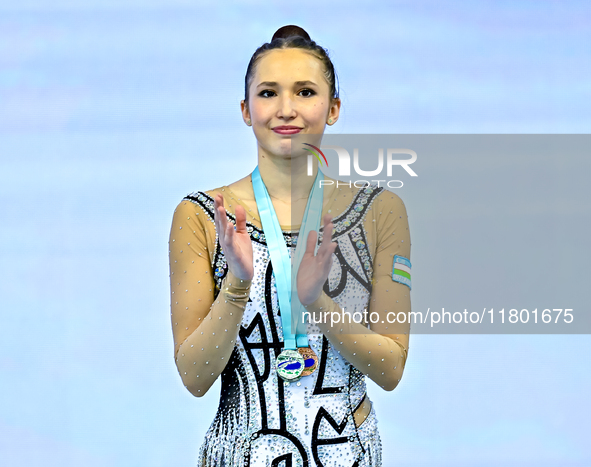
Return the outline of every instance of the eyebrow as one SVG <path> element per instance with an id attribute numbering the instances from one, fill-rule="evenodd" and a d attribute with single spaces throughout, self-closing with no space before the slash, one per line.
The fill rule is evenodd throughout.
<path id="1" fill-rule="evenodd" d="M 256 88 L 264 86 L 273 87 L 278 85 L 278 82 L 265 81 L 260 83 L 256 86 L 258 87 Z M 311 85 L 315 85 L 317 84 L 312 81 L 306 80 L 302 81 L 296 81 L 294 84 L 298 86 Z"/>

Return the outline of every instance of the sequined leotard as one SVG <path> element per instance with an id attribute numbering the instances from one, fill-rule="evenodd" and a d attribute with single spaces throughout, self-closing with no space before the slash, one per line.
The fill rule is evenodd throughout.
<path id="1" fill-rule="evenodd" d="M 353 415 L 366 396 L 365 376 L 341 356 L 328 339 L 316 327 L 309 333 L 309 343 L 320 359 L 317 371 L 297 382 L 285 382 L 276 375 L 275 360 L 283 348 L 283 337 L 272 265 L 260 222 L 255 222 L 255 215 L 246 223 L 253 247 L 255 269 L 248 303 L 244 312 L 233 352 L 222 373 L 219 408 L 200 450 L 198 466 L 343 467 L 382 466 L 382 448 L 374 408 L 360 426 L 356 426 Z M 390 279 L 393 255 L 410 255 L 410 240 L 405 207 L 397 195 L 375 186 L 358 189 L 345 187 L 337 190 L 338 195 L 326 205 L 323 213 L 330 212 L 334 215 L 333 241 L 339 244 L 333 256 L 333 265 L 323 291 L 335 302 L 353 311 L 360 311 L 369 306 L 384 312 L 395 309 L 395 302 L 409 295 L 409 288 Z M 185 247 L 199 262 L 208 261 L 211 273 L 202 275 L 198 286 L 212 287 L 215 299 L 228 269 L 215 232 L 213 195 L 223 193 L 228 221 L 235 223 L 234 207 L 239 202 L 227 186 L 207 192 L 194 192 L 184 198 L 177 208 L 174 222 L 180 222 L 177 238 L 171 238 L 175 245 L 170 249 Z M 283 231 L 286 243 L 293 254 L 298 240 L 297 232 Z M 408 339 L 399 343 L 406 359 Z M 179 294 L 187 286 L 179 282 Z M 173 305 L 189 309 L 177 301 Z M 322 240 L 322 227 L 318 243 Z"/>

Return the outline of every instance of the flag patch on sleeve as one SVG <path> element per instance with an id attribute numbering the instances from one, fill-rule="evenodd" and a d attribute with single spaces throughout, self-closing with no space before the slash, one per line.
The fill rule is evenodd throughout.
<path id="1" fill-rule="evenodd" d="M 406 285 L 411 289 L 411 265 L 410 261 L 406 258 L 395 254 L 394 258 L 392 274 L 392 280 Z"/>

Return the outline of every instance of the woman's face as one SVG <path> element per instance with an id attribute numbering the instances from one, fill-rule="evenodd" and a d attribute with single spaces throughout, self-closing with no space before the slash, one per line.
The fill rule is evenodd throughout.
<path id="1" fill-rule="evenodd" d="M 333 125 L 338 117 L 340 103 L 339 99 L 331 100 L 329 93 L 329 85 L 324 76 L 323 66 L 320 60 L 304 50 L 291 48 L 272 50 L 263 55 L 258 62 L 249 89 L 249 104 L 241 103 L 244 120 L 251 122 L 260 150 L 267 154 L 286 157 L 291 155 L 291 137 L 295 134 L 322 134 L 329 119 Z"/>

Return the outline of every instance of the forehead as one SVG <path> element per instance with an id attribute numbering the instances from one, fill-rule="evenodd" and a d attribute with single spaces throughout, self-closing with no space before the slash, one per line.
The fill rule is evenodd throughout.
<path id="1" fill-rule="evenodd" d="M 289 48 L 290 49 L 275 49 L 271 50 L 262 56 L 257 64 L 253 84 L 256 86 L 259 82 L 266 81 L 271 81 L 281 83 L 310 80 L 320 85 L 325 82 L 323 64 L 318 58 L 305 50 Z"/>

